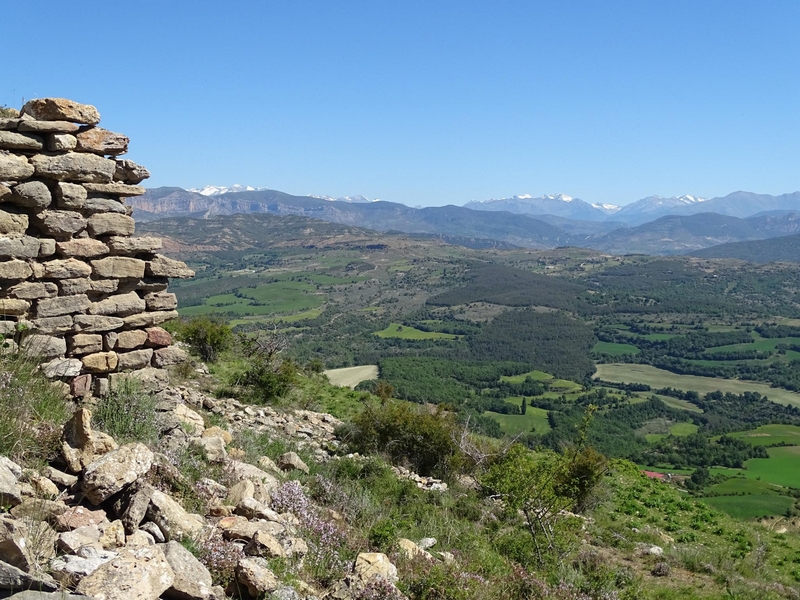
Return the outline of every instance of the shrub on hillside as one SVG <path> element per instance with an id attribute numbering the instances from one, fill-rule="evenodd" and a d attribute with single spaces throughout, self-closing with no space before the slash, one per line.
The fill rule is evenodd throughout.
<path id="1" fill-rule="evenodd" d="M 140 382 L 133 378 L 124 378 L 109 395 L 99 401 L 93 413 L 93 422 L 96 427 L 112 436 L 117 441 L 123 443 L 133 441 L 138 441 L 149 444 L 157 441 L 159 432 L 158 419 L 155 408 L 157 402 L 155 396 L 143 388 Z"/>
<path id="2" fill-rule="evenodd" d="M 230 348 L 234 338 L 231 328 L 223 321 L 215 317 L 199 316 L 190 319 L 178 327 L 176 332 L 180 340 L 188 343 L 191 349 L 203 360 L 209 362 L 215 362 L 220 353 Z"/>

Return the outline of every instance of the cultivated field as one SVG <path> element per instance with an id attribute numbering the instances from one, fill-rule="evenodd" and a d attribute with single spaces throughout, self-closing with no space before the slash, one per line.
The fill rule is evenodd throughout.
<path id="1" fill-rule="evenodd" d="M 331 384 L 338 386 L 344 386 L 354 388 L 363 381 L 378 379 L 379 373 L 377 365 L 360 366 L 328 370 L 323 372 L 328 378 Z"/>
<path id="2" fill-rule="evenodd" d="M 427 332 L 409 326 L 405 326 L 397 323 L 391 323 L 388 327 L 374 334 L 382 338 L 394 338 L 416 340 L 432 340 L 445 339 L 449 340 L 456 339 L 458 336 L 452 334 L 437 332 Z"/>
<path id="3" fill-rule="evenodd" d="M 800 407 L 800 394 L 777 388 L 773 388 L 766 384 L 748 381 L 676 374 L 647 365 L 613 363 L 615 364 L 598 364 L 594 378 L 611 382 L 628 383 L 640 383 L 649 385 L 653 388 L 671 387 L 683 390 L 692 390 L 703 394 L 717 390 L 739 394 L 749 391 L 756 392 L 766 396 L 774 402 Z"/>

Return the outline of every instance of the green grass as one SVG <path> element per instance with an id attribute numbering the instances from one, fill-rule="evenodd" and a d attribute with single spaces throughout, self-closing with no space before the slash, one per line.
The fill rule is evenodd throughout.
<path id="1" fill-rule="evenodd" d="M 759 478 L 763 481 L 789 487 L 800 488 L 800 470 L 798 466 L 800 462 L 800 446 L 768 448 L 769 459 L 757 458 L 748 460 L 745 464 L 748 477 Z"/>
<path id="2" fill-rule="evenodd" d="M 673 423 L 669 428 L 669 433 L 651 433 L 645 434 L 645 438 L 651 443 L 658 441 L 665 438 L 669 435 L 678 436 L 676 437 L 692 435 L 698 431 L 698 426 L 693 423 L 687 422 Z"/>
<path id="3" fill-rule="evenodd" d="M 448 340 L 457 339 L 458 335 L 436 332 L 426 332 L 412 327 L 406 326 L 396 323 L 391 323 L 388 327 L 380 331 L 373 333 L 382 338 L 394 338 L 416 340 L 435 340 L 444 339 Z"/>
<path id="4" fill-rule="evenodd" d="M 205 299 L 203 305 L 186 307 L 179 309 L 179 313 L 183 316 L 193 316 L 214 313 L 219 313 L 239 315 L 271 315 L 279 313 L 295 313 L 317 308 L 323 304 L 326 299 L 323 295 L 316 293 L 316 288 L 311 284 L 295 281 L 280 281 L 272 283 L 259 285 L 255 288 L 241 287 L 236 292 L 243 297 L 238 297 L 232 293 L 216 295 Z"/>
<path id="5" fill-rule="evenodd" d="M 778 486 L 762 481 L 747 478 L 735 477 L 707 488 L 707 492 L 711 492 L 721 495 L 733 495 L 748 494 L 763 495 L 768 494 L 779 495 Z"/>
<path id="6" fill-rule="evenodd" d="M 512 436 L 532 431 L 533 429 L 538 434 L 544 434 L 551 430 L 547 416 L 547 411 L 543 409 L 535 407 L 528 407 L 525 415 L 510 415 L 488 411 L 484 414 L 493 418 L 499 423 L 504 433 Z M 511 397 L 505 401 L 516 406 L 520 406 L 523 397 Z"/>
<path id="7" fill-rule="evenodd" d="M 753 430 L 728 434 L 731 437 L 741 439 L 753 445 L 774 445 L 782 443 L 793 445 L 800 445 L 800 426 L 776 424 L 769 424 L 757 428 Z"/>
<path id="8" fill-rule="evenodd" d="M 706 351 L 710 353 L 730 352 L 755 350 L 762 351 L 773 351 L 778 344 L 785 344 L 789 345 L 796 344 L 800 344 L 800 338 L 795 337 L 785 338 L 759 338 L 752 342 L 743 344 L 736 344 L 711 348 Z"/>
<path id="9" fill-rule="evenodd" d="M 550 381 L 554 379 L 552 375 L 541 371 L 535 370 L 523 374 L 511 376 L 501 376 L 499 381 L 515 384 L 519 384 L 524 383 L 527 377 L 531 377 L 534 381 Z"/>
<path id="10" fill-rule="evenodd" d="M 593 347 L 592 352 L 598 354 L 605 354 L 613 356 L 618 356 L 628 354 L 640 354 L 640 349 L 633 345 L 627 344 L 608 342 L 599 342 Z"/>
<path id="11" fill-rule="evenodd" d="M 793 499 L 785 496 L 773 495 L 722 496 L 702 498 L 702 501 L 719 510 L 737 519 L 748 520 L 767 516 L 784 514 L 793 504 Z"/>
<path id="12" fill-rule="evenodd" d="M 668 406 L 697 413 L 703 413 L 704 410 L 687 401 L 671 397 L 670 396 L 656 395 L 662 402 Z M 653 395 L 651 393 L 648 398 Z"/>
<path id="13" fill-rule="evenodd" d="M 647 365 L 633 364 L 616 364 L 598 364 L 595 378 L 613 382 L 642 383 L 647 384 L 654 388 L 671 387 L 687 391 L 692 390 L 703 394 L 717 390 L 739 394 L 749 391 L 756 392 L 768 397 L 773 402 L 800 407 L 800 394 L 777 388 L 773 388 L 766 384 L 749 381 L 676 374 Z"/>

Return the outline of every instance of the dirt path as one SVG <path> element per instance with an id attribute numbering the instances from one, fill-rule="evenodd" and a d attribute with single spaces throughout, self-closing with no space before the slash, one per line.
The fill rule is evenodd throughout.
<path id="1" fill-rule="evenodd" d="M 377 365 L 366 365 L 363 366 L 335 369 L 324 371 L 333 385 L 355 388 L 362 381 L 377 379 L 379 374 Z"/>

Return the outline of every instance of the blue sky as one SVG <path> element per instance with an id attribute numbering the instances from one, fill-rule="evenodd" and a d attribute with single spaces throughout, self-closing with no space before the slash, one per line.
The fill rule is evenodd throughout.
<path id="1" fill-rule="evenodd" d="M 23 98 L 61 96 L 97 105 L 105 126 L 133 138 L 129 157 L 152 170 L 149 186 L 256 185 L 298 194 L 363 195 L 414 205 L 437 205 L 518 194 L 567 193 L 589 201 L 625 204 L 650 194 L 718 196 L 740 189 L 775 194 L 800 190 L 800 6 L 796 0 L 512 2 L 429 1 L 209 1 L 65 2 L 34 0 L 3 5 L 5 59 L 0 86 L 0 105 L 19 107 Z"/>

